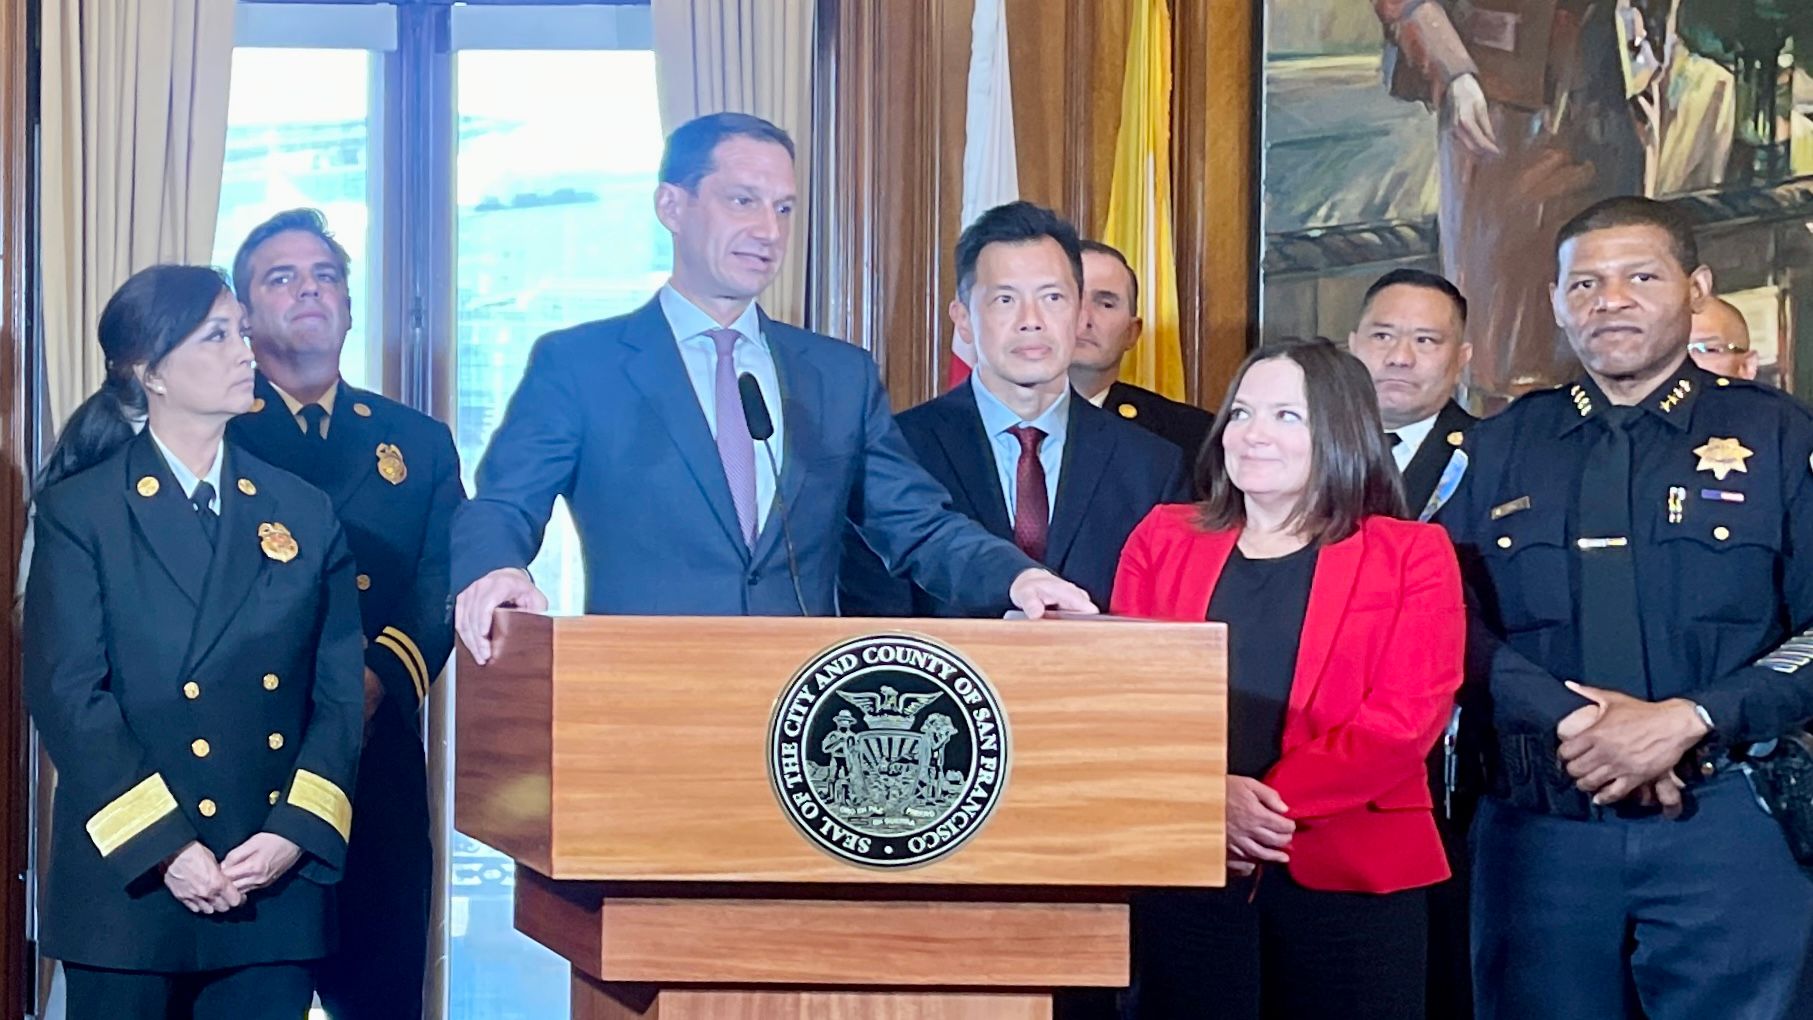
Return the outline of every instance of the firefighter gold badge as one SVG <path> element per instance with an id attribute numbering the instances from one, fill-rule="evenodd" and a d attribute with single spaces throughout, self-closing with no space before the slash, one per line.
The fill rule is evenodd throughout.
<path id="1" fill-rule="evenodd" d="M 299 549 L 296 541 L 284 524 L 267 522 L 260 524 L 258 532 L 262 550 L 267 557 L 278 562 L 287 563 L 297 556 Z"/>
<path id="2" fill-rule="evenodd" d="M 407 468 L 400 450 L 395 444 L 379 444 L 376 449 L 377 469 L 380 475 L 388 482 L 393 485 L 401 484 L 407 478 Z"/>

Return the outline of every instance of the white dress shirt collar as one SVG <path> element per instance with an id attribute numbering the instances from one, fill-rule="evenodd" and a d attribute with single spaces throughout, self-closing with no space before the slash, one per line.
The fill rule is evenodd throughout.
<path id="1" fill-rule="evenodd" d="M 1400 471 L 1405 470 L 1431 432 L 1440 410 L 1436 414 L 1396 429 L 1387 429 L 1387 434 L 1396 434 L 1400 441 L 1391 451 Z"/>
<path id="2" fill-rule="evenodd" d="M 214 496 L 211 502 L 211 509 L 218 514 L 221 509 L 220 480 L 224 455 L 224 439 L 218 443 L 210 468 L 205 476 L 198 476 L 183 463 L 164 443 L 153 428 L 146 427 L 153 441 L 186 498 L 192 498 L 198 484 L 204 480 L 213 487 Z"/>

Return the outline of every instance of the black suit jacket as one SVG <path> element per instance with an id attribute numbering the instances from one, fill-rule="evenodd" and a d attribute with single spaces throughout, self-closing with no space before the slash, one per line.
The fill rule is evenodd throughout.
<path id="1" fill-rule="evenodd" d="M 27 705 L 58 772 L 42 917 L 42 949 L 48 956 L 94 967 L 165 972 L 201 971 L 321 957 L 330 940 L 328 884 L 338 880 L 354 815 L 350 799 L 362 734 L 362 670 L 354 562 L 326 495 L 228 442 L 221 471 L 219 537 L 211 547 L 195 512 L 149 435 L 142 433 L 108 459 L 45 490 L 35 500 L 35 544 L 23 610 L 24 683 Z M 157 865 L 194 840 L 220 858 L 261 830 L 288 837 L 305 852 L 296 867 L 229 913 L 192 914 L 165 888 Z"/>
<path id="2" fill-rule="evenodd" d="M 379 394 L 340 384 L 325 440 L 312 440 L 302 432 L 281 396 L 260 373 L 252 412 L 232 420 L 229 439 L 261 458 L 295 473 L 330 495 L 357 564 L 361 613 L 367 642 L 365 663 L 384 682 L 385 694 L 377 725 L 401 725 L 413 734 L 417 731 L 419 706 L 452 651 L 453 631 L 448 610 L 451 518 L 465 498 L 456 448 L 446 425 Z M 380 444 L 392 455 L 389 477 L 381 469 Z"/>
<path id="3" fill-rule="evenodd" d="M 1116 382 L 1110 388 L 1103 405 L 1110 413 L 1139 425 L 1177 445 L 1183 452 L 1187 469 L 1193 473 L 1196 458 L 1213 424 L 1214 416 L 1201 408 L 1167 398 L 1155 392 L 1123 382 Z"/>
<path id="4" fill-rule="evenodd" d="M 1122 546 L 1136 525 L 1158 504 L 1188 501 L 1188 474 L 1178 447 L 1115 417 L 1072 392 L 1061 472 L 1048 535 L 1045 566 L 1086 590 L 1096 605 L 1106 611 Z M 919 463 L 952 493 L 954 508 L 1010 542 L 1014 533 L 994 457 L 971 386 L 964 385 L 898 415 L 898 422 Z M 1014 607 L 1004 598 L 974 611 L 964 611 L 890 574 L 854 531 L 848 536 L 840 588 L 840 612 L 852 616 L 947 616 L 998 617 Z"/>
<path id="5" fill-rule="evenodd" d="M 1409 511 L 1414 519 L 1421 516 L 1455 453 L 1463 449 L 1465 433 L 1480 421 L 1451 399 L 1438 414 L 1431 430 L 1403 472 L 1403 484 Z"/>

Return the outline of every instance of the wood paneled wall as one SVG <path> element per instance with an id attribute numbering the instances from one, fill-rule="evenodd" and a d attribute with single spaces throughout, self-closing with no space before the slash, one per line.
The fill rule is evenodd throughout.
<path id="1" fill-rule="evenodd" d="M 808 308 L 812 327 L 860 343 L 877 355 L 897 407 L 917 403 L 942 390 L 952 328 L 946 309 L 954 291 L 952 248 L 958 235 L 972 0 L 917 0 L 911 3 L 855 3 L 821 0 L 815 184 L 809 247 Z M 1255 255 L 1253 85 L 1256 28 L 1251 0 L 1173 0 L 1173 187 L 1186 372 L 1194 401 L 1215 406 L 1252 336 Z M 1107 214 L 1132 0 L 1007 0 L 1021 194 L 1069 216 L 1087 236 L 1098 233 Z"/>
<path id="2" fill-rule="evenodd" d="M 29 141 L 32 94 L 28 72 L 35 64 L 28 17 L 31 4 L 15 0 L 0 4 L 0 589 L 6 594 L 5 639 L 0 655 L 0 834 L 0 1016 L 17 1017 L 25 1012 L 28 991 L 24 876 L 28 838 L 27 727 L 22 704 L 18 634 L 11 607 L 18 576 L 18 554 L 25 530 L 31 444 L 34 440 L 29 332 L 29 267 L 35 253 L 30 217 L 34 193 Z"/>

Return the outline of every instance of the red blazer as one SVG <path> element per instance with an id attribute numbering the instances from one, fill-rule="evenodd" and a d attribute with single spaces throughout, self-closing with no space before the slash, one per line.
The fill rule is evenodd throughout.
<path id="1" fill-rule="evenodd" d="M 1382 893 L 1434 884 L 1450 874 L 1434 820 L 1425 760 L 1448 720 L 1462 678 L 1465 624 L 1461 582 L 1453 549 L 1441 527 L 1372 516 L 1351 537 L 1320 549 L 1311 587 L 1277 764 L 1262 780 L 1280 793 L 1299 827 L 1289 850 L 1291 875 L 1305 887 L 1322 890 Z M 1114 586 L 1112 611 L 1118 615 L 1203 622 L 1215 585 L 1239 535 L 1238 529 L 1208 533 L 1195 526 L 1193 505 L 1161 505 L 1144 518 L 1123 549 Z"/>

